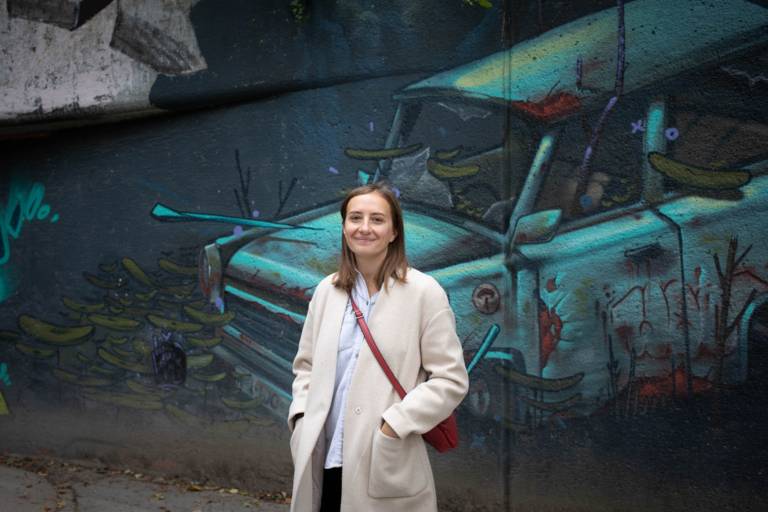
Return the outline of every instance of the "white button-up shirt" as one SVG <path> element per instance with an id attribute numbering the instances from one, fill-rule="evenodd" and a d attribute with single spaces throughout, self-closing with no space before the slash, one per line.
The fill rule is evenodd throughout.
<path id="1" fill-rule="evenodd" d="M 324 468 L 342 467 L 344 415 L 347 394 L 361 346 L 365 343 L 363 334 L 358 324 L 351 304 L 348 299 L 345 311 L 339 340 L 333 401 L 325 426 L 327 453 Z M 355 286 L 352 292 L 353 297 L 364 318 L 367 323 L 374 304 L 379 295 L 378 291 L 369 297 L 368 288 L 362 275 L 358 270 Z M 360 413 L 359 406 L 354 412 Z"/>

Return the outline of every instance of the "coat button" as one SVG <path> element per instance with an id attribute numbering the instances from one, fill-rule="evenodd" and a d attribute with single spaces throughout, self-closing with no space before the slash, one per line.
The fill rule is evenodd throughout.
<path id="1" fill-rule="evenodd" d="M 362 412 L 362 408 L 358 406 L 354 408 L 354 413 L 358 415 L 360 415 Z"/>

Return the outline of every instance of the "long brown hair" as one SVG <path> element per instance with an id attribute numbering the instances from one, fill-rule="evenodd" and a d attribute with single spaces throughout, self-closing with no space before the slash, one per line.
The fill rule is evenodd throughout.
<path id="1" fill-rule="evenodd" d="M 346 219 L 348 205 L 351 199 L 357 196 L 372 193 L 376 193 L 383 197 L 389 204 L 393 226 L 397 234 L 395 239 L 389 244 L 385 258 L 378 272 L 376 279 L 379 287 L 383 285 L 386 291 L 389 277 L 401 282 L 405 282 L 408 265 L 405 249 L 405 238 L 403 216 L 402 210 L 398 200 L 391 188 L 382 182 L 357 187 L 348 193 L 341 205 L 340 210 L 343 225 Z M 354 287 L 356 278 L 356 257 L 349 247 L 342 231 L 341 242 L 341 253 L 339 269 L 332 283 L 337 287 L 350 293 Z"/>

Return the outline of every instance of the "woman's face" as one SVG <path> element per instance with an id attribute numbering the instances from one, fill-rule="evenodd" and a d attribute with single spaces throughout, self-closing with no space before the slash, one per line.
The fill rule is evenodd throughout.
<path id="1" fill-rule="evenodd" d="M 347 205 L 346 216 L 343 226 L 343 233 L 348 246 L 358 259 L 374 260 L 385 257 L 389 245 L 397 236 L 393 223 L 390 206 L 385 197 L 373 192 L 367 194 L 359 195 L 352 198 Z"/>

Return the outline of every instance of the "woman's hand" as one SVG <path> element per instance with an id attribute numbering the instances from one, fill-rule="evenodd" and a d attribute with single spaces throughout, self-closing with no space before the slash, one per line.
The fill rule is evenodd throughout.
<path id="1" fill-rule="evenodd" d="M 397 434 L 390 426 L 385 420 L 381 426 L 381 430 L 384 435 L 394 438 L 399 439 L 399 437 Z"/>

